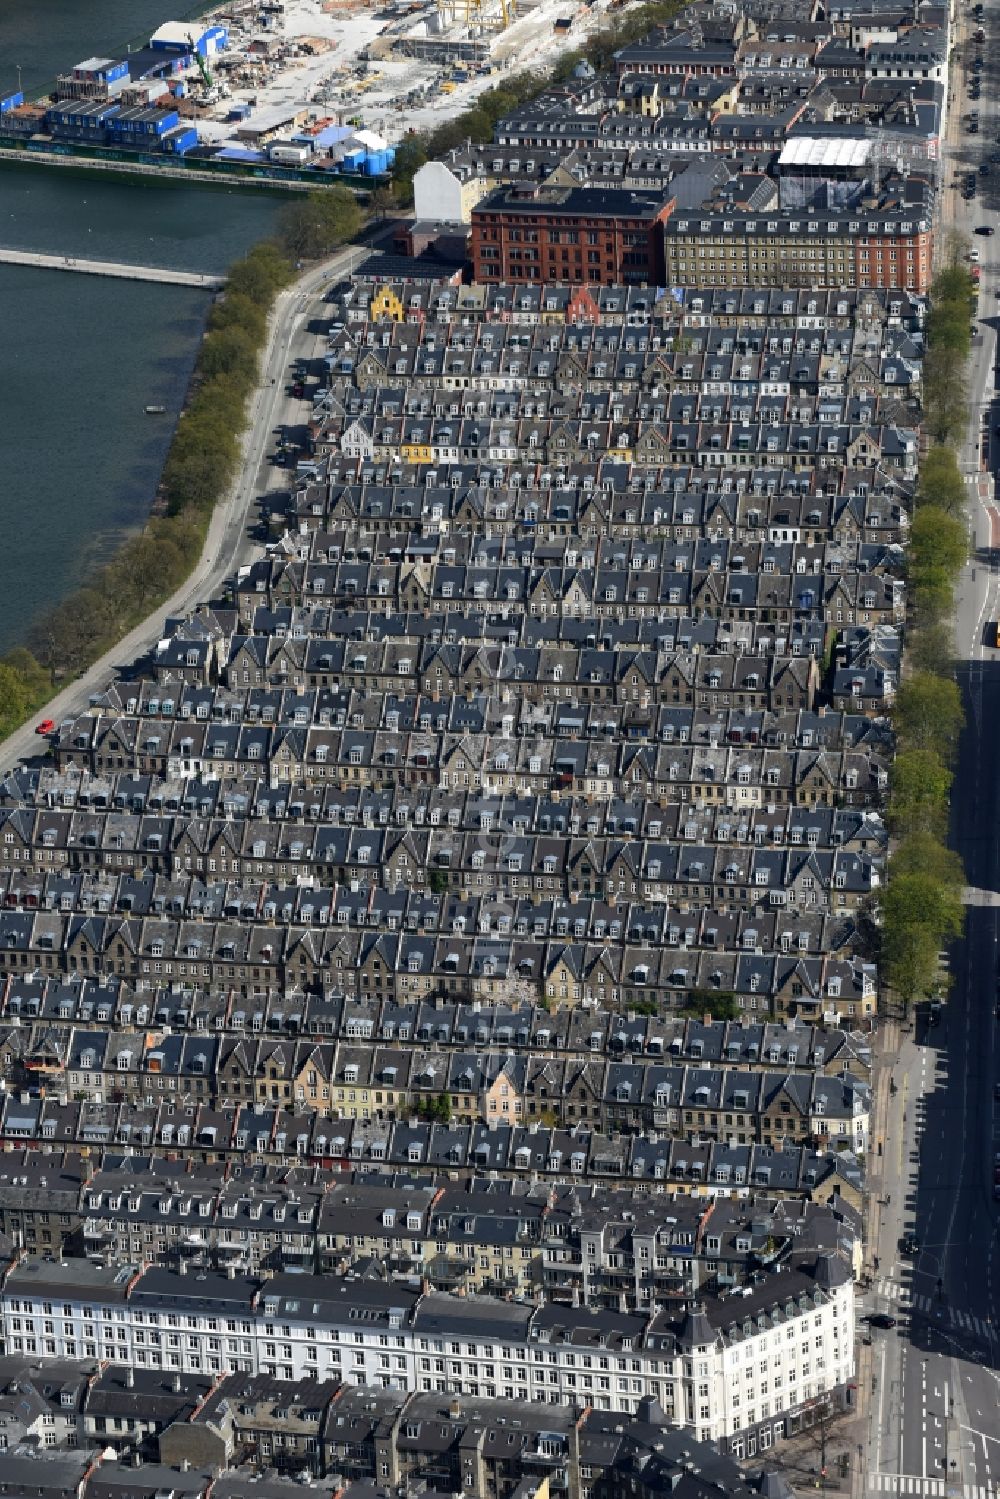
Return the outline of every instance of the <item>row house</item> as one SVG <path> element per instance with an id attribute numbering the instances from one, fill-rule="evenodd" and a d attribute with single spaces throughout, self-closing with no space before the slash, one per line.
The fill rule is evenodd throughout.
<path id="1" fill-rule="evenodd" d="M 454 904 L 444 932 L 358 930 L 345 920 L 314 927 L 67 915 L 51 912 L 0 912 L 0 972 L 6 975 L 117 975 L 150 990 L 174 983 L 191 990 L 216 985 L 245 999 L 302 991 L 411 999 L 440 995 L 479 1003 L 536 1002 L 616 1009 L 638 1003 L 683 1009 L 696 994 L 731 995 L 737 1007 L 815 1018 L 836 1015 L 855 1021 L 875 1013 L 868 967 L 860 961 L 844 983 L 843 959 L 807 956 L 809 938 L 797 936 L 799 913 L 847 918 L 868 904 L 879 885 L 879 866 L 868 857 L 787 850 L 616 844 L 583 839 L 570 842 L 570 877 L 585 897 L 657 900 L 661 894 L 678 905 L 675 921 L 653 926 L 659 944 L 649 950 L 649 923 L 597 920 L 591 936 L 585 917 L 554 922 L 555 938 L 535 937 L 535 923 L 520 937 L 500 920 L 477 921 L 456 875 Z M 687 948 L 688 931 L 694 942 L 701 917 L 688 913 L 724 904 L 786 913 L 786 923 L 743 921 L 739 947 L 721 948 L 719 926 L 702 921 L 704 950 Z M 530 883 L 530 876 L 511 873 L 520 854 L 505 852 L 493 889 L 499 894 Z M 803 982 L 788 976 L 795 963 L 822 963 L 841 976 L 833 987 L 818 975 Z M 777 925 L 778 944 L 759 971 L 746 964 Z M 135 1007 L 136 1024 L 143 1024 L 153 1008 L 146 1002 Z M 470 880 L 478 875 L 477 861 L 470 856 Z"/>
<path id="2" fill-rule="evenodd" d="M 782 1057 L 782 1047 L 771 1045 L 750 1070 L 699 1062 L 703 1046 L 692 1043 L 693 1063 L 675 1059 L 674 1048 L 659 1061 L 531 1056 L 493 1049 L 439 1050 L 433 1042 L 425 1051 L 388 1046 L 275 1039 L 191 1037 L 153 1031 L 119 1033 L 73 1027 L 68 1033 L 37 1025 L 24 1050 L 28 1059 L 43 1049 L 63 1067 L 49 1071 L 48 1087 L 99 1101 L 154 1104 L 164 1092 L 193 1104 L 281 1106 L 338 1118 L 384 1120 L 444 1112 L 458 1122 L 513 1123 L 534 1118 L 602 1129 L 661 1130 L 671 1136 L 707 1132 L 741 1143 L 830 1138 L 862 1154 L 867 1140 L 868 1084 L 850 1073 L 813 1069 L 782 1073 L 767 1071 L 771 1056 Z M 558 957 L 554 989 L 558 990 L 577 956 L 567 949 Z M 810 963 L 797 961 L 785 983 L 809 983 Z M 743 966 L 753 968 L 747 986 L 761 970 L 766 976 L 772 960 L 758 959 Z M 839 974 L 825 973 L 825 987 L 839 989 Z M 798 1061 L 797 1045 L 786 1048 L 793 1063 Z"/>
<path id="3" fill-rule="evenodd" d="M 270 1038 L 303 1043 L 298 1052 L 317 1073 L 296 1071 L 295 1101 L 319 1101 L 319 1089 L 333 1078 L 338 1045 L 391 1047 L 405 1056 L 465 1049 L 545 1059 L 671 1060 L 721 1068 L 769 1066 L 868 1078 L 871 1065 L 871 1049 L 863 1032 L 805 1023 L 794 1018 L 778 1022 L 650 1014 L 640 1010 L 604 1011 L 598 1008 L 448 1002 L 442 998 L 399 1000 L 384 996 L 267 996 L 251 1011 L 239 1007 L 235 997 L 206 989 L 161 989 L 149 995 L 119 980 L 11 978 L 4 982 L 1 1001 L 4 1071 L 19 1083 L 46 1084 L 65 1064 L 69 1033 L 75 1025 L 127 1035 L 150 1024 L 175 1032 L 196 1031 L 224 1037 L 218 1056 L 220 1082 L 237 1098 L 269 1098 L 263 1072 L 272 1055 Z M 748 925 L 743 950 L 761 953 L 776 945 L 805 954 L 835 945 L 824 938 L 822 924 L 804 917 L 803 926 L 778 943 L 764 931 Z M 660 929 L 634 925 L 628 932 L 633 941 L 665 941 L 680 951 L 700 944 L 718 951 L 719 929 Z M 410 1063 L 396 1064 L 402 1089 L 408 1085 Z"/>
<path id="4" fill-rule="evenodd" d="M 840 1140 L 838 1149 L 821 1132 L 819 1145 L 795 1142 L 787 1131 L 787 1115 L 780 1146 L 719 1137 L 707 1128 L 685 1139 L 667 1134 L 603 1134 L 583 1125 L 557 1126 L 534 1120 L 521 1124 L 351 1118 L 336 1120 L 319 1113 L 251 1103 L 220 1109 L 167 1099 L 126 1104 L 87 1100 L 7 1096 L 0 1121 L 0 1139 L 4 1154 L 29 1152 L 45 1175 L 46 1151 L 78 1152 L 95 1168 L 103 1158 L 112 1169 L 142 1169 L 146 1156 L 163 1156 L 165 1176 L 218 1164 L 238 1178 L 261 1166 L 282 1174 L 292 1167 L 351 1180 L 371 1171 L 428 1172 L 444 1177 L 467 1170 L 477 1179 L 627 1185 L 647 1193 L 669 1192 L 708 1199 L 765 1189 L 784 1198 L 806 1198 L 824 1203 L 842 1199 L 855 1212 L 860 1210 L 864 1188 L 864 1161 Z M 41 1196 L 32 1189 L 25 1193 L 20 1226 L 28 1249 L 47 1254 L 44 1225 L 33 1212 L 45 1210 Z"/>

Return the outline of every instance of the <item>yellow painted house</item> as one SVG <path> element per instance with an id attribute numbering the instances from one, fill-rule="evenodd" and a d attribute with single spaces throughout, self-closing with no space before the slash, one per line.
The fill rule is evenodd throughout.
<path id="1" fill-rule="evenodd" d="M 434 451 L 430 444 L 422 443 L 405 443 L 400 446 L 400 455 L 404 463 L 423 464 L 428 464 L 434 461 Z"/>
<path id="2" fill-rule="evenodd" d="M 405 319 L 403 304 L 391 287 L 385 286 L 380 288 L 374 293 L 370 304 L 369 315 L 369 321 L 389 320 L 402 323 Z"/>

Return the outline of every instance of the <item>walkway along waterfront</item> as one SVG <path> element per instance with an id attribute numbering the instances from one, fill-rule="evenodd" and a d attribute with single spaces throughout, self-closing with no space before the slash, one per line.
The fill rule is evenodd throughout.
<path id="1" fill-rule="evenodd" d="M 0 247 L 0 262 L 45 269 L 75 272 L 123 279 L 162 283 L 209 290 L 220 289 L 225 283 L 224 277 L 151 266 L 103 261 L 22 251 Z"/>

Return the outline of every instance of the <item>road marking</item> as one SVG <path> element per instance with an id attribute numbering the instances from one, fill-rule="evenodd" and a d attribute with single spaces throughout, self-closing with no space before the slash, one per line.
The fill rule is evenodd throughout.
<path id="1" fill-rule="evenodd" d="M 869 1472 L 866 1488 L 868 1493 L 885 1493 L 914 1495 L 924 1499 L 943 1499 L 947 1491 L 945 1480 L 938 1478 L 883 1472 Z M 963 1499 L 1000 1499 L 1000 1489 L 991 1484 L 979 1485 L 970 1483 L 962 1485 L 961 1492 Z M 950 1485 L 953 1492 L 956 1486 Z"/>
<path id="2" fill-rule="evenodd" d="M 945 1481 L 941 1479 L 893 1473 L 871 1473 L 869 1477 L 869 1489 L 875 1492 L 884 1492 L 925 1496 L 929 1499 L 945 1495 Z"/>
<path id="3" fill-rule="evenodd" d="M 958 1309 L 953 1309 L 929 1296 L 922 1293 L 914 1294 L 909 1286 L 883 1276 L 875 1284 L 876 1295 L 898 1304 L 901 1311 L 909 1310 L 923 1315 L 937 1322 L 950 1324 L 989 1343 L 992 1336 L 992 1326 L 990 1320 Z"/>
<path id="4" fill-rule="evenodd" d="M 921 1365 L 921 1471 L 922 1480 L 927 1478 L 927 1394 L 926 1371 L 926 1360 Z"/>
<path id="5" fill-rule="evenodd" d="M 1000 1443 L 1000 1436 L 996 1436 L 980 1431 L 976 1428 L 960 1423 L 959 1428 L 961 1430 L 970 1432 L 972 1435 L 981 1437 L 984 1443 L 984 1449 L 986 1440 L 996 1443 Z"/>
<path id="6" fill-rule="evenodd" d="M 881 1460 L 881 1446 L 883 1426 L 883 1416 L 885 1389 L 886 1383 L 885 1372 L 887 1348 L 883 1341 L 881 1348 L 881 1354 L 879 1376 L 879 1402 L 878 1423 L 876 1431 L 876 1464 L 880 1466 Z"/>

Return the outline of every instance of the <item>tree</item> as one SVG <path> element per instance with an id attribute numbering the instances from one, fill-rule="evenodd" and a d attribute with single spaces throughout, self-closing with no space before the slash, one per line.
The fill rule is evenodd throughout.
<path id="1" fill-rule="evenodd" d="M 889 821 L 893 832 L 898 836 L 924 829 L 934 833 L 944 833 L 947 816 L 948 798 L 953 776 L 933 749 L 914 749 L 899 752 L 891 773 L 891 799 L 889 807 Z"/>
<path id="2" fill-rule="evenodd" d="M 936 443 L 947 443 L 962 436 L 968 417 L 968 398 L 964 369 L 968 354 L 968 311 L 965 315 L 965 343 L 960 338 L 956 347 L 951 347 L 941 338 L 931 344 L 929 334 L 923 369 L 923 386 L 925 425 Z"/>
<path id="3" fill-rule="evenodd" d="M 917 830 L 909 835 L 900 845 L 890 861 L 889 870 L 890 880 L 913 873 L 922 874 L 931 878 L 938 884 L 953 892 L 961 892 L 965 882 L 965 875 L 959 855 L 953 850 L 946 847 L 927 830 Z"/>
<path id="4" fill-rule="evenodd" d="M 18 675 L 25 684 L 32 697 L 36 699 L 49 691 L 50 679 L 44 668 L 26 647 L 21 646 L 11 649 L 2 659 L 2 664 Z"/>
<path id="5" fill-rule="evenodd" d="M 411 132 L 397 146 L 392 169 L 392 180 L 395 196 L 401 205 L 406 206 L 413 203 L 413 178 L 416 172 L 429 159 L 425 137 Z"/>
<path id="6" fill-rule="evenodd" d="M 954 642 L 950 623 L 942 619 L 919 622 L 908 638 L 908 656 L 911 667 L 919 671 L 943 675 L 950 671 L 954 660 Z"/>
<path id="7" fill-rule="evenodd" d="M 921 462 L 916 499 L 918 506 L 933 505 L 951 515 L 964 515 L 967 497 L 965 484 L 954 449 L 945 443 L 936 443 L 927 452 Z"/>
<path id="8" fill-rule="evenodd" d="M 171 453 L 164 470 L 163 487 L 169 512 L 174 515 L 190 506 L 204 510 L 211 508 L 225 488 L 228 477 L 227 466 L 220 456 L 209 448 L 195 448 L 182 454 Z"/>
<path id="9" fill-rule="evenodd" d="M 968 556 L 968 537 L 964 522 L 933 505 L 924 505 L 917 510 L 912 523 L 910 547 L 909 575 L 914 593 L 914 609 L 918 617 L 930 623 L 952 612 L 955 582 Z"/>
<path id="10" fill-rule="evenodd" d="M 900 741 L 907 748 L 932 748 L 947 762 L 952 758 L 963 722 L 962 708 L 957 684 L 951 679 L 938 677 L 926 672 L 915 672 L 900 685 L 893 714 Z"/>
<path id="11" fill-rule="evenodd" d="M 249 387 L 234 374 L 221 374 L 208 379 L 199 387 L 188 410 L 192 427 L 203 421 L 219 424 L 233 434 L 243 431 L 246 421 L 246 400 Z"/>
<path id="12" fill-rule="evenodd" d="M 20 673 L 5 663 L 0 663 L 0 721 L 4 724 L 21 722 L 33 708 L 33 697 L 28 686 Z"/>
<path id="13" fill-rule="evenodd" d="M 739 1007 L 734 991 L 692 989 L 689 994 L 686 1010 L 693 1015 L 702 1016 L 709 1013 L 717 1021 L 739 1019 Z"/>
<path id="14" fill-rule="evenodd" d="M 920 506 L 913 519 L 910 542 L 910 574 L 918 583 L 922 575 L 941 571 L 955 579 L 968 558 L 968 534 L 963 521 L 935 505 Z"/>
<path id="15" fill-rule="evenodd" d="M 258 372 L 258 353 L 260 345 L 245 328 L 233 324 L 210 332 L 204 340 L 199 359 L 199 371 L 210 379 L 216 376 L 229 376 L 248 390 L 255 383 Z"/>
<path id="16" fill-rule="evenodd" d="M 209 318 L 209 326 L 213 331 L 235 326 L 243 329 L 259 347 L 263 344 L 266 328 L 266 312 L 261 303 L 251 298 L 244 292 L 229 292 L 213 305 Z"/>
<path id="17" fill-rule="evenodd" d="M 75 674 L 100 653 L 104 644 L 114 638 L 113 613 L 103 592 L 89 585 L 81 589 L 50 611 L 32 629 L 31 642 L 34 652 L 53 672 Z"/>
<path id="18" fill-rule="evenodd" d="M 297 260 L 322 258 L 340 244 L 355 237 L 361 227 L 362 215 L 355 193 L 341 184 L 310 193 L 288 204 L 281 215 L 281 240 L 288 253 Z"/>
<path id="19" fill-rule="evenodd" d="M 930 993 L 935 986 L 937 974 L 937 955 L 942 945 L 958 938 L 963 928 L 963 911 L 960 892 L 942 884 L 929 873 L 910 870 L 890 878 L 883 897 L 883 955 L 889 979 L 906 1009 L 917 999 Z"/>
<path id="20" fill-rule="evenodd" d="M 377 218 L 380 222 L 384 222 L 387 215 L 394 207 L 396 201 L 393 183 L 380 183 L 369 195 L 369 209 Z"/>
<path id="21" fill-rule="evenodd" d="M 227 295 L 242 294 L 266 309 L 270 307 L 277 292 L 291 279 L 292 267 L 277 245 L 266 241 L 253 248 L 247 255 L 230 266 L 227 275 Z"/>
<path id="22" fill-rule="evenodd" d="M 968 235 L 955 228 L 950 228 L 945 235 L 942 250 L 942 263 L 949 270 L 966 269 L 971 242 Z"/>

